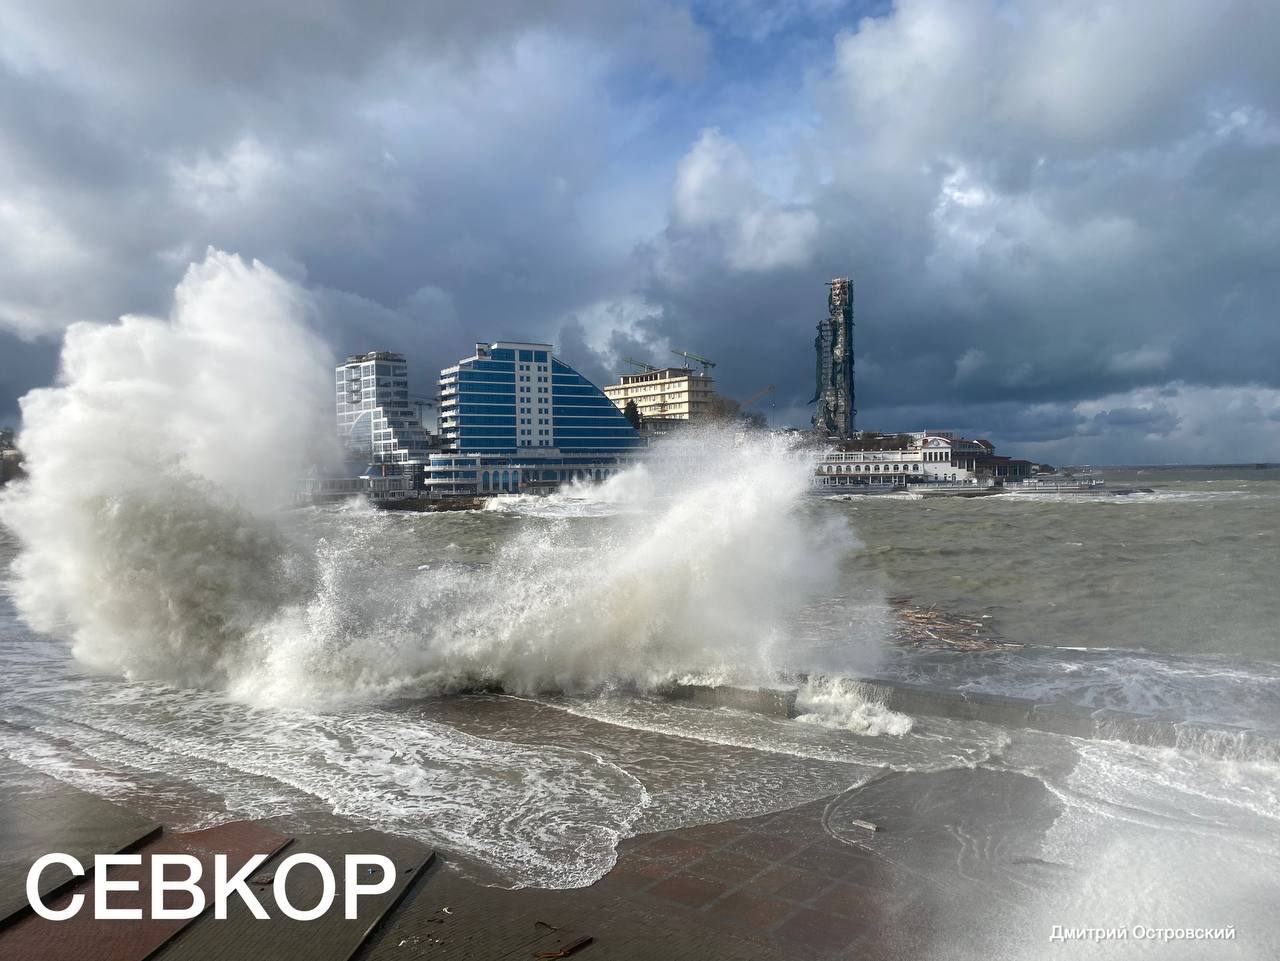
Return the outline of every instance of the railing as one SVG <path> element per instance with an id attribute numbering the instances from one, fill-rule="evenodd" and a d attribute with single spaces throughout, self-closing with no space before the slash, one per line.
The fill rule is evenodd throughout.
<path id="1" fill-rule="evenodd" d="M 1019 482 L 1010 483 L 1006 481 L 1006 487 L 1012 490 L 1032 490 L 1050 492 L 1062 490 L 1074 491 L 1105 486 L 1105 479 L 1097 477 L 1085 477 L 1077 479 L 1063 478 L 1051 481 L 1047 481 L 1032 477 L 1023 479 Z"/>

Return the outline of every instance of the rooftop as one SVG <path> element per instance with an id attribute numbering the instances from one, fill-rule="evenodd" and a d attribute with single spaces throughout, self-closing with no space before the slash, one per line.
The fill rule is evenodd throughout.
<path id="1" fill-rule="evenodd" d="M 657 380 L 665 380 L 690 377 L 710 382 L 712 378 L 708 373 L 694 370 L 686 367 L 669 367 L 647 371 L 620 375 L 622 385 Z"/>
<path id="2" fill-rule="evenodd" d="M 372 351 L 365 354 L 349 355 L 345 362 L 346 364 L 376 361 L 387 361 L 392 362 L 405 363 L 406 359 L 404 355 L 399 353 L 387 351 Z"/>

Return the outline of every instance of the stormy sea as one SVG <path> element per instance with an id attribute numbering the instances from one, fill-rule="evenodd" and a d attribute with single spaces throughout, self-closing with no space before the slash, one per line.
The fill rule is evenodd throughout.
<path id="1" fill-rule="evenodd" d="M 826 799 L 821 825 L 833 845 L 856 844 L 940 892 L 955 911 L 941 957 L 1043 957 L 1052 925 L 1233 926 L 1238 940 L 1167 947 L 1160 957 L 1267 957 L 1280 941 L 1280 518 L 1280 470 L 1252 466 L 1105 470 L 1109 486 L 1150 492 L 915 500 L 822 497 L 809 492 L 810 461 L 784 437 L 705 434 L 670 443 L 608 482 L 459 513 L 380 512 L 363 503 L 288 510 L 259 497 L 280 450 L 281 426 L 252 417 L 254 403 L 288 424 L 297 385 L 254 396 L 228 417 L 182 400 L 191 377 L 172 360 L 188 356 L 240 377 L 255 361 L 271 279 L 226 262 L 190 276 L 175 319 L 72 330 L 60 385 L 27 399 L 23 439 L 32 475 L 0 498 L 0 562 L 7 571 L 0 607 L 0 753 L 4 792 L 40 792 L 56 781 L 105 797 L 180 831 L 248 817 L 296 832 L 357 825 L 425 840 L 484 885 L 570 888 L 591 885 L 611 871 L 621 841 L 639 834 L 752 817 Z M 893 710 L 873 682 L 930 692 L 1059 707 L 1098 723 L 1063 734 L 978 709 Z M 698 705 L 672 694 L 687 685 L 795 689 L 793 717 Z M 253 337 L 207 320 L 238 283 L 255 293 Z M 306 358 L 312 346 L 280 307 L 278 348 Z M 156 403 L 172 403 L 165 428 L 142 436 L 133 428 Z"/>

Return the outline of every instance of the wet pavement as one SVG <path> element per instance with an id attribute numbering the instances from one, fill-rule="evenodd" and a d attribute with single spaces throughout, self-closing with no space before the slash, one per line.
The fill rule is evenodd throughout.
<path id="1" fill-rule="evenodd" d="M 152 826 L 119 808 L 51 780 L 42 792 L 57 817 L 23 842 L 52 851 L 77 838 L 93 847 L 94 824 L 102 851 L 116 850 L 135 833 L 140 853 L 197 850 L 203 858 L 216 851 L 277 850 L 276 857 L 259 871 L 257 889 L 274 920 L 255 921 L 235 902 L 227 921 L 210 914 L 160 930 L 154 922 L 114 921 L 109 938 L 93 934 L 98 925 L 45 923 L 27 911 L 0 927 L 0 956 L 18 961 L 76 956 L 89 942 L 114 961 L 243 961 L 250 958 L 349 961 L 436 959 L 487 961 L 565 957 L 619 961 L 753 961 L 757 959 L 908 959 L 945 954 L 947 943 L 966 936 L 956 920 L 968 907 L 998 899 L 1009 864 L 1021 871 L 1025 841 L 1002 824 L 1041 827 L 1054 811 L 1029 779 L 1006 772 L 955 770 L 926 775 L 890 775 L 834 797 L 763 816 L 640 835 L 620 841 L 616 865 L 594 885 L 577 889 L 503 888 L 478 883 L 465 863 L 435 855 L 417 842 L 371 831 L 286 836 L 251 822 L 235 822 L 205 831 L 145 834 Z M 347 922 L 337 906 L 317 923 L 285 920 L 271 902 L 271 866 L 297 850 L 316 854 L 332 865 L 340 878 L 343 854 L 384 852 L 397 864 L 397 885 L 386 896 L 362 902 L 360 917 Z M 0 822 L 13 831 L 33 829 L 30 799 L 0 799 Z M 15 867 L 0 894 L 25 900 Z M 294 903 L 310 904 L 320 894 L 303 884 Z M 92 891 L 92 877 L 59 896 Z M 874 835 L 864 818 L 887 829 Z M 992 811 L 989 825 L 972 812 Z M 973 849 L 971 838 L 988 838 Z"/>

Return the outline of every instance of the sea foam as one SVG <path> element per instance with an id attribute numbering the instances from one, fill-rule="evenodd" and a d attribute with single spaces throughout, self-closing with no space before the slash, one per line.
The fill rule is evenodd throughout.
<path id="1" fill-rule="evenodd" d="M 13 599 L 23 618 L 38 630 L 69 636 L 78 659 L 100 670 L 182 686 L 217 689 L 254 704 L 313 706 L 496 685 L 517 692 L 651 687 L 694 671 L 749 682 L 802 659 L 790 623 L 811 599 L 834 590 L 841 558 L 859 545 L 843 521 L 804 509 L 810 465 L 783 437 L 710 430 L 676 438 L 606 483 L 503 506 L 528 513 L 486 564 L 400 565 L 384 556 L 369 514 L 349 513 L 343 534 L 300 544 L 276 515 L 299 471 L 323 456 L 332 433 L 331 360 L 311 329 L 308 295 L 262 265 L 213 251 L 181 281 L 168 319 L 127 317 L 112 325 L 77 325 L 67 332 L 59 384 L 24 397 L 22 443 L 31 477 L 5 494 L 0 515 L 21 543 L 13 571 Z"/>

